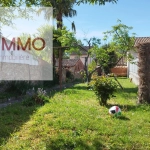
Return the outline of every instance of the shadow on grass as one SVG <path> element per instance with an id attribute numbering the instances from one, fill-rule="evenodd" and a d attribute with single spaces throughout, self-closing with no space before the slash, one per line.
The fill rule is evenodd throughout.
<path id="1" fill-rule="evenodd" d="M 28 107 L 22 106 L 19 102 L 18 104 L 14 104 L 0 109 L 0 145 L 4 144 L 6 143 L 8 139 L 13 133 L 14 132 L 18 131 L 22 125 L 30 119 L 30 116 L 39 108 L 36 106 Z"/>
<path id="2" fill-rule="evenodd" d="M 121 91 L 124 93 L 137 93 L 138 89 L 138 87 L 134 87 L 136 88 L 125 88 Z"/>
<path id="3" fill-rule="evenodd" d="M 129 121 L 131 120 L 127 117 L 123 115 L 121 115 L 117 117 L 114 116 L 113 118 L 125 121 Z"/>
<path id="4" fill-rule="evenodd" d="M 78 86 L 71 87 L 71 89 L 80 90 L 88 90 L 90 88 L 86 86 L 80 86 L 76 85 Z"/>
<path id="5" fill-rule="evenodd" d="M 127 121 L 131 120 L 127 117 L 123 115 L 122 115 L 118 117 L 118 119 L 126 121 Z"/>
<path id="6" fill-rule="evenodd" d="M 130 105 L 126 104 L 128 105 L 123 105 L 116 103 L 114 104 L 107 104 L 107 106 L 106 106 L 108 109 L 113 106 L 117 106 L 123 111 L 134 111 L 138 110 L 141 106 L 142 105 Z"/>
<path id="7" fill-rule="evenodd" d="M 38 105 L 30 106 L 26 107 L 25 105 L 24 107 L 20 101 L 19 103 L 10 105 L 6 106 L 8 107 L 0 108 L 0 145 L 5 144 L 11 135 L 12 134 L 15 132 L 20 130 L 20 127 L 30 119 L 30 116 L 32 116 L 40 106 Z M 59 87 L 58 89 L 56 88 L 55 90 L 50 89 L 48 92 L 49 99 L 50 98 L 52 98 L 57 92 L 61 92 L 60 91 Z M 71 86 L 75 85 L 73 84 L 71 85 Z M 66 87 L 70 87 L 70 86 L 69 84 L 69 86 Z M 62 92 L 64 89 L 63 87 Z"/>
<path id="8" fill-rule="evenodd" d="M 91 142 L 89 142 L 93 144 L 91 145 L 89 145 L 85 142 L 79 139 L 74 141 L 62 139 L 58 139 L 54 140 L 46 144 L 46 149 L 51 150 L 62 150 L 60 149 L 72 150 L 76 148 L 83 150 L 92 150 L 90 149 L 102 150 L 106 148 L 100 141 L 101 140 L 94 140 Z"/>

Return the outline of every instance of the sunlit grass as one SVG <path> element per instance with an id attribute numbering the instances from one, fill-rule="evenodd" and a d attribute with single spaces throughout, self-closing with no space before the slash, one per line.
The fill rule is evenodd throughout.
<path id="1" fill-rule="evenodd" d="M 115 94 L 116 96 L 108 101 L 108 107 L 104 107 L 100 106 L 93 91 L 87 89 L 86 84 L 80 84 L 76 85 L 72 88 L 67 89 L 61 92 L 56 93 L 53 97 L 51 97 L 48 103 L 41 107 L 25 107 L 20 104 L 16 104 L 10 107 L 5 108 L 0 110 L 0 126 L 1 124 L 0 133 L 0 141 L 1 145 L 0 149 L 4 150 L 8 149 L 14 150 L 18 149 L 22 150 L 44 150 L 42 149 L 51 150 L 73 150 L 71 149 L 80 150 L 106 150 L 110 149 L 112 150 L 139 149 L 141 150 L 150 149 L 149 138 L 150 140 L 150 121 L 149 117 L 150 107 L 145 105 L 140 106 L 136 105 L 137 95 L 137 87 L 131 83 L 125 78 L 120 78 L 119 81 L 125 89 L 123 90 L 119 89 Z M 113 105 L 119 105 L 122 110 L 123 118 L 113 118 L 109 116 L 108 109 Z"/>

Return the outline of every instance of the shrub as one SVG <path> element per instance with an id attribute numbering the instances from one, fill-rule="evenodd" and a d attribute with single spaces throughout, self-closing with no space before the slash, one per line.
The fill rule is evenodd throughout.
<path id="1" fill-rule="evenodd" d="M 110 98 L 116 90 L 117 88 L 117 83 L 110 78 L 105 76 L 95 76 L 97 77 L 93 77 L 93 79 L 90 83 L 90 87 L 92 88 L 96 95 L 99 101 L 100 105 L 107 105 L 107 100 L 110 99 Z"/>
<path id="2" fill-rule="evenodd" d="M 43 105 L 47 102 L 49 101 L 49 97 L 47 96 L 46 95 L 46 91 L 41 88 L 38 88 L 37 93 L 34 94 L 30 96 L 27 96 L 23 101 L 23 105 L 26 106 L 32 106 L 38 104 L 39 105 Z"/>
<path id="3" fill-rule="evenodd" d="M 49 99 L 46 95 L 46 91 L 41 88 L 38 88 L 37 92 L 38 93 L 34 95 L 33 98 L 34 98 L 36 103 L 39 104 L 44 105 L 46 101 L 47 103 Z"/>
<path id="4" fill-rule="evenodd" d="M 22 102 L 23 105 L 26 106 L 32 106 L 36 104 L 33 98 L 34 97 L 31 97 L 27 96 L 27 98 L 26 96 Z"/>

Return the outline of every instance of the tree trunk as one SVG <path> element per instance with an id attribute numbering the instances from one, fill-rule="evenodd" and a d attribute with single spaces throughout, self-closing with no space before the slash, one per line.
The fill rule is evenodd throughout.
<path id="1" fill-rule="evenodd" d="M 102 106 L 106 106 L 107 104 L 107 99 L 103 97 L 102 96 L 99 100 L 99 104 Z"/>
<path id="2" fill-rule="evenodd" d="M 62 15 L 63 14 L 59 13 L 56 18 L 57 22 L 57 29 L 62 29 L 63 25 Z"/>
<path id="3" fill-rule="evenodd" d="M 138 55 L 139 59 L 138 66 L 139 67 L 138 72 L 139 78 L 138 95 L 138 103 L 150 103 L 150 93 L 149 95 L 150 91 L 150 69 L 149 65 L 150 61 L 150 43 L 142 43 L 144 44 L 140 44 L 137 46 L 138 50 Z"/>
<path id="4" fill-rule="evenodd" d="M 62 89 L 62 58 L 63 52 L 62 54 L 62 50 L 60 47 L 59 52 L 59 79 L 60 89 Z M 62 29 L 62 23 L 63 23 L 62 19 L 62 15 L 63 14 L 59 13 L 56 18 L 57 20 L 57 29 Z"/>
<path id="5" fill-rule="evenodd" d="M 86 76 L 86 80 L 88 84 L 89 82 L 88 78 L 89 80 L 88 75 L 88 68 L 87 64 L 89 55 L 86 57 L 85 58 L 85 64 L 84 68 Z"/>
<path id="6" fill-rule="evenodd" d="M 62 49 L 60 47 L 59 52 L 59 77 L 60 89 L 62 89 Z"/>

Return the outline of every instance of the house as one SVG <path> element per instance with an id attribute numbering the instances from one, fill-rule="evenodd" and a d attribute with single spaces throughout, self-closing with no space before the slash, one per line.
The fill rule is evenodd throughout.
<path id="1" fill-rule="evenodd" d="M 68 72 L 70 72 L 72 74 L 74 79 L 78 79 L 82 78 L 81 72 L 84 70 L 84 66 L 82 61 L 80 61 L 82 60 L 78 58 L 76 59 L 63 59 L 62 62 L 62 70 L 63 68 L 62 73 L 62 79 L 64 83 L 66 81 L 67 73 Z M 56 65 L 55 63 L 56 69 L 59 69 L 59 60 L 56 60 Z"/>
<path id="2" fill-rule="evenodd" d="M 80 59 L 84 65 L 85 63 L 85 57 L 87 57 L 89 48 L 89 46 L 79 46 L 80 49 L 79 52 L 72 52 L 70 55 L 70 59 Z M 87 63 L 90 64 L 92 62 L 93 58 L 89 56 Z"/>
<path id="3" fill-rule="evenodd" d="M 132 81 L 134 83 L 137 85 L 139 85 L 139 81 L 138 68 L 138 54 L 136 50 L 134 51 L 131 52 L 131 53 L 133 57 L 133 61 L 132 62 L 128 62 L 127 64 L 128 68 L 128 76 Z M 146 42 L 150 43 L 150 37 L 137 37 L 136 36 L 134 45 L 135 47 L 140 43 L 148 43 Z"/>
<path id="4" fill-rule="evenodd" d="M 37 57 L 30 52 L 32 50 L 23 50 L 21 46 L 17 44 L 17 42 L 13 40 L 12 41 L 0 35 L 0 80 L 42 80 L 52 80 L 52 65 L 38 57 Z"/>

